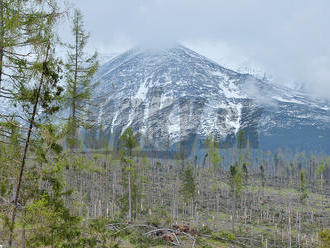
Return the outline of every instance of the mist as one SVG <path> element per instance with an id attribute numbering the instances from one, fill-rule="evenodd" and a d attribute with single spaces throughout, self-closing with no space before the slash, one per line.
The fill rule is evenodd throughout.
<path id="1" fill-rule="evenodd" d="M 81 9 L 85 17 L 86 27 L 91 33 L 90 49 L 96 49 L 102 54 L 118 53 L 140 44 L 154 47 L 167 45 L 178 42 L 183 44 L 220 64 L 235 70 L 246 68 L 267 74 L 278 84 L 302 89 L 317 97 L 330 99 L 330 34 L 327 30 L 330 22 L 330 2 L 326 0 L 317 0 L 313 1 L 301 0 L 284 1 L 240 0 L 233 1 L 211 0 L 124 0 L 120 1 L 108 0 L 91 1 L 87 0 L 72 0 L 71 2 Z"/>

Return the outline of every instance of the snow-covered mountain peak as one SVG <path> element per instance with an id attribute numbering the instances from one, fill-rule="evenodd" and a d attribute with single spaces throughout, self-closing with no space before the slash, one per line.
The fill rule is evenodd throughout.
<path id="1" fill-rule="evenodd" d="M 127 126 L 142 134 L 144 140 L 153 140 L 152 145 L 156 147 L 164 147 L 167 143 L 174 144 L 183 140 L 204 139 L 212 133 L 220 140 L 232 140 L 239 130 L 244 130 L 249 137 L 250 142 L 257 146 L 261 134 L 266 136 L 276 128 L 291 128 L 298 124 L 308 128 L 313 123 L 320 127 L 325 127 L 330 123 L 329 104 L 323 101 L 313 99 L 305 94 L 257 79 L 248 74 L 242 74 L 225 68 L 197 53 L 181 45 L 159 48 L 148 48 L 138 47 L 130 50 L 112 59 L 101 67 L 95 78 L 101 83 L 96 90 L 94 101 L 96 107 L 93 111 L 97 119 L 114 142 Z"/>

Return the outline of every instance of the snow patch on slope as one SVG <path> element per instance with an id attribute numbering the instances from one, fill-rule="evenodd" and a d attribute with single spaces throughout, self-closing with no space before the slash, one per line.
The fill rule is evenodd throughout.
<path id="1" fill-rule="evenodd" d="M 304 103 L 293 98 L 289 99 L 287 99 L 289 98 L 285 99 L 282 97 L 278 96 L 274 96 L 273 98 L 272 96 L 272 99 L 282 102 L 292 103 L 299 104 L 304 104 Z"/>
<path id="2" fill-rule="evenodd" d="M 139 88 L 135 96 L 137 98 L 142 99 L 140 100 L 145 100 L 146 98 L 146 96 L 148 92 L 148 87 L 145 86 L 146 82 L 142 82 L 144 83 L 141 83 Z"/>

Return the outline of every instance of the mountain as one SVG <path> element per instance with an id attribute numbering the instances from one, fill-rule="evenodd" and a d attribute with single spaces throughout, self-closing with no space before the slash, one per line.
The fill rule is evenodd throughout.
<path id="1" fill-rule="evenodd" d="M 213 134 L 223 146 L 230 146 L 234 144 L 238 133 L 243 130 L 246 138 L 252 147 L 265 149 L 288 148 L 297 150 L 320 151 L 330 153 L 330 105 L 328 101 L 313 98 L 304 93 L 279 86 L 273 83 L 258 79 L 248 74 L 242 74 L 223 67 L 191 50 L 180 45 L 160 49 L 134 48 L 112 59 L 101 67 L 95 78 L 99 83 L 95 91 L 91 111 L 92 115 L 102 127 L 101 136 L 115 145 L 125 128 L 130 127 L 141 135 L 141 145 L 146 149 L 161 151 L 166 151 L 169 147 L 173 150 L 177 149 L 179 144 L 189 150 L 202 148 L 206 138 Z M 90 132 L 87 136 L 91 140 L 96 134 Z"/>

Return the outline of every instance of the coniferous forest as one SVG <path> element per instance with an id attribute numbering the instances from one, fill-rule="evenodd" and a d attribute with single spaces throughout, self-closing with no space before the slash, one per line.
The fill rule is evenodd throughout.
<path id="1" fill-rule="evenodd" d="M 272 151 L 253 149 L 244 141 L 244 133 L 240 132 L 234 146 L 223 149 L 212 135 L 205 141 L 205 151 L 187 157 L 178 151 L 172 156 L 158 158 L 144 152 L 140 145 L 139 134 L 128 128 L 120 135 L 117 146 L 111 147 L 101 133 L 93 139 L 84 138 L 82 130 L 102 130 L 97 121 L 90 118 L 89 112 L 93 90 L 98 83 L 92 79 L 99 67 L 98 54 L 86 49 L 91 34 L 85 28 L 83 15 L 80 11 L 64 6 L 61 1 L 49 0 L 0 0 L 0 98 L 4 104 L 0 108 L 0 247 L 44 248 L 107 247 L 301 247 L 330 247 L 330 159 L 328 155 L 307 151 L 299 152 L 283 149 Z M 65 40 L 58 31 L 65 21 L 70 19 L 71 39 Z"/>

